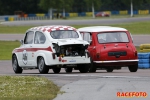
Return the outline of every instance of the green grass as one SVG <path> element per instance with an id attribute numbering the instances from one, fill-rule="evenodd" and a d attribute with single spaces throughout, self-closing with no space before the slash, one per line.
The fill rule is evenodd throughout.
<path id="1" fill-rule="evenodd" d="M 142 22 L 136 22 L 121 24 L 113 24 L 108 26 L 111 26 L 120 27 L 125 28 L 131 32 L 133 34 L 150 34 L 150 21 L 146 21 Z M 19 33 L 24 34 L 26 30 L 34 26 L 8 26 L 0 25 L 0 34 L 4 33 L 7 34 Z M 71 25 L 76 28 L 77 28 L 89 26 L 95 26 L 93 25 Z"/>
<path id="2" fill-rule="evenodd" d="M 13 54 L 11 54 L 13 49 L 20 46 L 20 42 L 18 41 L 0 41 L 0 60 L 10 60 L 11 59 L 11 55 Z"/>
<path id="3" fill-rule="evenodd" d="M 136 46 L 136 49 L 139 53 L 140 51 L 140 47 L 138 46 Z"/>
<path id="4" fill-rule="evenodd" d="M 133 34 L 150 34 L 150 21 L 146 21 L 148 22 L 137 22 L 125 24 L 121 24 L 111 25 L 112 26 L 125 28 L 131 32 Z"/>
<path id="5" fill-rule="evenodd" d="M 10 34 L 15 34 L 13 33 L 17 34 L 15 33 L 19 34 L 22 33 L 20 34 L 27 32 L 25 31 L 33 26 L 8 26 L 0 25 L 0 34 L 3 33 L 7 34 L 5 33 Z"/>
<path id="6" fill-rule="evenodd" d="M 59 94 L 59 87 L 57 87 L 54 83 L 43 77 L 29 76 L 0 76 L 0 100 L 53 100 L 57 95 L 58 92 Z"/>
<path id="7" fill-rule="evenodd" d="M 143 21 L 145 22 L 136 22 L 121 24 L 115 24 L 109 25 L 108 26 L 121 27 L 126 29 L 130 31 L 132 35 L 135 34 L 146 34 L 144 35 L 149 34 L 150 34 L 150 21 L 145 21 L 147 22 Z M 72 25 L 76 28 L 85 27 L 86 26 L 90 26 L 88 25 Z M 90 25 L 93 26 L 95 25 Z M 106 25 L 104 25 L 106 26 L 108 25 Z"/>

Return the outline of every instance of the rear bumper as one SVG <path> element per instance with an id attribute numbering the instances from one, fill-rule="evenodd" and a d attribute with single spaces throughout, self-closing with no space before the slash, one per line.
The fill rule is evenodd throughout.
<path id="1" fill-rule="evenodd" d="M 47 66 L 48 64 L 48 66 L 55 65 L 64 65 L 77 64 L 90 64 L 91 63 L 90 58 L 91 57 L 87 57 L 84 56 L 80 57 L 62 57 L 64 58 L 60 57 L 62 58 L 57 57 L 57 58 L 50 61 L 49 59 Z"/>
<path id="2" fill-rule="evenodd" d="M 137 59 L 135 60 L 116 60 L 104 61 L 92 61 L 95 63 L 111 63 L 124 62 L 138 62 L 140 60 Z"/>
<path id="3" fill-rule="evenodd" d="M 98 66 L 101 67 L 111 66 L 115 67 L 116 66 L 121 67 L 125 67 L 138 64 L 138 59 L 136 60 L 119 60 L 105 61 L 93 61 L 94 65 L 96 65 L 98 68 Z"/>

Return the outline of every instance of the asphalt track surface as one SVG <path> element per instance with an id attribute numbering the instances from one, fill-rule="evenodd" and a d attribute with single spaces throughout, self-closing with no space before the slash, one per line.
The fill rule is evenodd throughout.
<path id="1" fill-rule="evenodd" d="M 137 72 L 133 73 L 129 72 L 128 68 L 125 67 L 120 70 L 115 70 L 111 73 L 109 73 L 104 70 L 97 70 L 97 72 L 95 73 L 81 73 L 77 70 L 73 70 L 73 72 L 71 73 L 66 73 L 63 68 L 59 74 L 54 74 L 51 68 L 48 74 L 39 74 L 39 72 L 36 68 L 36 70 L 24 70 L 22 74 L 15 74 L 11 66 L 11 61 L 9 60 L 7 61 L 0 61 L 0 75 L 13 75 L 34 76 L 45 77 L 52 81 L 56 84 L 61 87 L 61 91 L 62 91 L 66 92 L 62 94 L 58 94 L 58 96 L 53 100 L 121 100 L 150 100 L 150 87 L 150 69 L 139 69 Z M 135 93 L 143 92 L 147 93 L 147 97 L 118 97 L 117 94 L 118 92 L 122 93 L 123 91 L 124 93 L 131 92 L 137 92 Z"/>
<path id="2" fill-rule="evenodd" d="M 51 80 L 56 84 L 61 87 L 61 91 L 63 91 L 66 93 L 60 94 L 53 100 L 121 100 L 150 100 L 150 69 L 140 69 L 135 73 L 131 73 L 127 68 L 123 68 L 120 70 L 115 70 L 111 73 L 108 73 L 104 70 L 99 70 L 98 69 L 96 73 L 81 73 L 80 74 L 78 70 L 75 70 L 71 73 L 65 73 L 64 69 L 63 68 L 59 74 L 54 74 L 51 69 L 48 74 L 39 74 L 38 70 L 24 70 L 22 74 L 15 74 L 12 69 L 10 60 L 6 61 L 0 61 L 0 75 L 29 75 L 46 77 Z M 12 23 L 6 22 L 2 24 L 9 25 L 48 25 L 53 24 L 58 25 L 56 24 L 67 25 L 76 25 L 85 24 L 94 25 L 98 24 L 99 25 L 120 23 L 133 22 L 150 20 L 150 18 L 125 18 L 123 19 L 117 19 L 107 20 L 103 19 L 99 21 L 100 20 L 83 20 L 79 21 L 77 20 L 69 21 L 71 20 L 49 21 L 22 21 L 10 22 Z M 145 92 L 147 93 L 147 97 L 117 97 L 117 92 Z M 134 35 L 133 37 L 134 39 L 134 45 L 138 45 L 142 43 L 149 43 L 149 37 L 145 35 L 138 36 Z M 23 36 L 21 35 L 6 36 L 7 38 L 2 37 L 2 35 L 0 35 L 1 40 L 13 40 L 11 39 L 19 40 L 23 38 Z"/>

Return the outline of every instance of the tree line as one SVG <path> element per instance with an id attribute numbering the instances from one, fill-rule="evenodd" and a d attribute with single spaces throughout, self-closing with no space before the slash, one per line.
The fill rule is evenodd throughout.
<path id="1" fill-rule="evenodd" d="M 0 0 L 0 15 L 12 15 L 16 12 L 14 11 L 22 11 L 28 14 L 33 13 L 47 13 L 48 11 L 48 9 L 52 8 L 56 10 L 54 11 L 61 12 L 64 8 L 66 12 L 78 12 L 76 13 L 85 12 L 90 12 L 92 11 L 92 7 L 94 7 L 95 11 L 103 11 L 107 10 L 111 11 L 116 10 L 130 10 L 131 1 L 133 5 L 133 10 L 141 10 L 150 9 L 150 0 L 22 0 Z"/>

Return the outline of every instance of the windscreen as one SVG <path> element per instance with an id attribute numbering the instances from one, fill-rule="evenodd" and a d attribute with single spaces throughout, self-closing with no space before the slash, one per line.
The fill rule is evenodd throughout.
<path id="1" fill-rule="evenodd" d="M 98 37 L 98 42 L 101 43 L 108 43 L 121 42 L 129 42 L 129 40 L 127 34 L 124 32 L 110 32 L 106 33 L 100 33 L 96 36 Z"/>
<path id="2" fill-rule="evenodd" d="M 60 39 L 73 38 L 79 38 L 78 33 L 76 31 L 72 30 L 59 30 L 55 31 L 52 31 L 50 34 L 53 39 Z"/>

